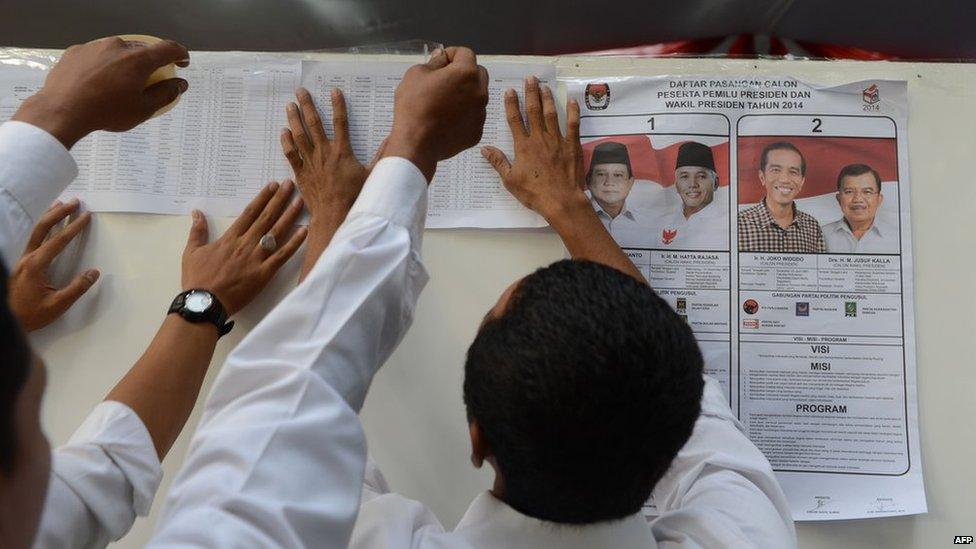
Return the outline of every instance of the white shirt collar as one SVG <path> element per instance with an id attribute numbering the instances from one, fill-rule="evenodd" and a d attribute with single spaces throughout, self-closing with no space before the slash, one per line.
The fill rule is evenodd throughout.
<path id="1" fill-rule="evenodd" d="M 612 217 L 602 208 L 597 200 L 591 196 L 590 200 L 599 217 L 600 216 L 610 220 L 614 220 L 622 216 L 632 221 L 637 221 L 632 210 L 628 208 L 626 200 L 620 213 L 616 218 Z"/>
<path id="2" fill-rule="evenodd" d="M 523 548 L 547 547 L 574 548 L 598 548 L 602 549 L 639 547 L 654 549 L 656 545 L 650 526 L 640 512 L 619 520 L 583 525 L 569 525 L 540 520 L 521 514 L 493 496 L 490 492 L 484 492 L 474 499 L 454 532 L 476 547 Z"/>
<path id="3" fill-rule="evenodd" d="M 867 234 L 872 232 L 883 238 L 889 232 L 887 226 L 882 230 L 883 223 L 876 216 L 870 228 L 864 233 Z M 843 232 L 853 238 L 853 233 L 845 217 L 842 217 L 835 225 L 834 230 Z"/>

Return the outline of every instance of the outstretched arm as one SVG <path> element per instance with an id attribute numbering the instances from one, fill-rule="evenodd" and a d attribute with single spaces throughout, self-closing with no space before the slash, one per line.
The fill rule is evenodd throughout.
<path id="1" fill-rule="evenodd" d="M 513 164 L 499 148 L 489 146 L 482 149 L 482 153 L 500 175 L 505 186 L 522 204 L 543 216 L 558 234 L 573 258 L 597 262 L 613 267 L 646 283 L 643 277 L 606 230 L 583 191 L 583 172 L 582 151 L 579 141 L 579 105 L 571 99 L 567 106 L 567 134 L 563 136 L 559 126 L 553 94 L 548 86 L 540 86 L 537 77 L 526 77 L 524 93 L 526 121 L 522 117 L 519 107 L 519 99 L 514 89 L 507 90 L 504 98 L 507 121 L 513 136 L 515 155 Z"/>
<path id="2" fill-rule="evenodd" d="M 184 66 L 190 61 L 186 47 L 172 41 L 163 41 L 148 47 L 129 47 L 120 37 L 107 38 L 68 48 L 48 75 L 41 90 L 24 101 L 10 121 L 0 125 L 0 255 L 9 270 L 28 239 L 31 228 L 45 210 L 77 175 L 77 166 L 68 151 L 79 139 L 96 130 L 124 131 L 135 127 L 187 89 L 187 81 L 180 79 L 167 79 L 147 88 L 145 84 L 150 74 L 159 67 L 174 62 Z"/>
<path id="3" fill-rule="evenodd" d="M 410 69 L 397 91 L 394 126 L 383 158 L 375 165 L 354 205 L 320 257 L 312 258 L 307 276 L 241 343 L 228 358 L 214 386 L 182 470 L 169 494 L 154 542 L 161 545 L 228 546 L 346 546 L 356 517 L 365 461 L 365 442 L 357 414 L 374 374 L 398 344 L 412 318 L 414 304 L 428 277 L 419 258 L 428 183 L 437 161 L 472 145 L 480 139 L 487 90 L 472 52 L 447 51 L 427 64 Z M 328 224 L 315 223 L 314 196 L 331 196 L 316 186 L 331 184 L 324 180 L 299 182 L 312 216 L 309 230 L 327 230 Z M 342 157 L 308 150 L 300 160 Z M 449 109 L 457 109 L 463 116 L 448 117 Z M 290 137 L 297 142 L 296 127 L 293 123 Z M 336 137 L 331 143 L 340 144 L 347 136 Z"/>
<path id="4" fill-rule="evenodd" d="M 51 480 L 37 538 L 37 547 L 81 547 L 102 546 L 125 535 L 137 515 L 145 516 L 161 479 L 160 463 L 179 434 L 193 408 L 218 340 L 217 327 L 208 323 L 192 323 L 175 314 L 168 315 L 144 354 L 87 418 L 68 443 L 54 452 Z M 293 230 L 302 210 L 300 200 L 288 204 L 292 186 L 274 183 L 261 191 L 224 236 L 209 244 L 207 221 L 201 212 L 194 212 L 190 235 L 183 256 L 182 289 L 204 289 L 212 292 L 232 315 L 259 293 L 288 258 L 300 247 L 305 229 Z M 272 254 L 260 248 L 257 241 L 267 231 L 286 244 Z"/>

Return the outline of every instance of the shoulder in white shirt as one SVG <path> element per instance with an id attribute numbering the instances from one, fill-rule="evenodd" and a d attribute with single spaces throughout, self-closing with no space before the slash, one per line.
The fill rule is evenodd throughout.
<path id="1" fill-rule="evenodd" d="M 649 523 L 639 513 L 617 521 L 581 526 L 566 526 L 522 515 L 488 493 L 477 496 L 454 531 L 446 531 L 434 515 L 420 503 L 385 491 L 385 483 L 377 471 L 367 472 L 364 500 L 349 547 L 358 549 L 373 548 L 408 549 L 431 548 L 525 548 L 548 547 L 573 548 L 654 548 L 747 547 L 786 549 L 796 546 L 795 532 L 788 504 L 769 463 L 759 450 L 747 439 L 725 400 L 716 380 L 706 377 L 701 413 L 691 437 L 673 461 L 668 473 L 655 486 L 652 494 L 661 514 Z"/>
<path id="2" fill-rule="evenodd" d="M 822 229 L 828 253 L 865 253 L 894 254 L 899 253 L 900 239 L 896 226 L 887 222 L 877 215 L 873 224 L 859 239 L 854 236 L 848 224 L 844 218 L 824 225 Z"/>
<path id="3" fill-rule="evenodd" d="M 669 216 L 662 220 L 656 248 L 665 248 L 695 250 L 729 250 L 729 217 L 727 208 L 713 200 L 710 204 L 690 216 L 686 217 L 681 204 Z"/>

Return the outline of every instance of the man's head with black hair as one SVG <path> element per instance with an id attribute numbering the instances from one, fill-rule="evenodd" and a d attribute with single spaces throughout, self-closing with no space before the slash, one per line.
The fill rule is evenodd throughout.
<path id="1" fill-rule="evenodd" d="M 587 187 L 593 198 L 606 213 L 612 217 L 616 217 L 622 210 L 635 182 L 629 151 L 625 144 L 608 140 L 599 144 L 594 148 L 586 178 Z"/>
<path id="2" fill-rule="evenodd" d="M 763 148 L 760 158 L 759 180 L 765 191 L 766 208 L 779 207 L 791 207 L 801 191 L 805 181 L 806 161 L 801 151 L 793 143 L 781 141 L 769 144 Z"/>
<path id="3" fill-rule="evenodd" d="M 40 408 L 45 382 L 45 372 L 40 360 L 33 355 L 26 337 L 8 304 L 7 271 L 0 261 L 0 546 L 29 546 L 39 523 L 50 472 L 50 447 L 40 425 Z"/>
<path id="4" fill-rule="evenodd" d="M 487 459 L 496 470 L 495 495 L 519 512 L 545 521 L 582 524 L 621 518 L 638 512 L 689 437 L 700 411 L 703 358 L 689 327 L 650 287 L 613 268 L 591 262 L 564 260 L 538 270 L 510 287 L 487 316 L 468 352 L 465 368 L 464 393 L 476 465 Z"/>

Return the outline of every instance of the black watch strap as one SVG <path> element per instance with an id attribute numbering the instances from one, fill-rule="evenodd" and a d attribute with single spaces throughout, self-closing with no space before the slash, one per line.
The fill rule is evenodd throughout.
<path id="1" fill-rule="evenodd" d="M 223 336 L 230 332 L 235 324 L 234 321 L 228 321 L 228 315 L 226 310 L 215 294 L 207 290 L 194 288 L 184 291 L 177 295 L 172 302 L 170 306 L 167 314 L 177 313 L 186 320 L 193 323 L 208 322 L 214 324 L 218 330 L 218 338 Z M 192 292 L 204 292 L 210 296 L 212 300 L 211 305 L 203 312 L 196 312 L 189 310 L 186 306 L 186 299 Z"/>

